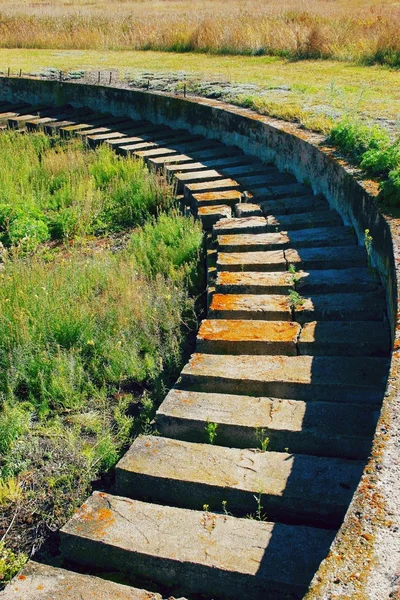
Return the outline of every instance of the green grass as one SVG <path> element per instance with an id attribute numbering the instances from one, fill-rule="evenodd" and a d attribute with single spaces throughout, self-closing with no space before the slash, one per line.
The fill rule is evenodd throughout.
<path id="1" fill-rule="evenodd" d="M 392 140 L 384 129 L 376 125 L 370 126 L 356 120 L 347 118 L 340 121 L 332 127 L 328 140 L 345 153 L 368 175 L 380 178 L 380 199 L 388 205 L 400 207 L 400 135 Z"/>
<path id="2" fill-rule="evenodd" d="M 86 150 L 77 143 L 44 138 L 41 134 L 23 135 L 8 132 L 0 134 L 0 153 L 4 159 L 0 167 L 1 205 L 17 215 L 2 227 L 3 241 L 10 245 L 0 277 L 0 530 L 7 531 L 5 546 L 0 547 L 0 582 L 9 578 L 23 559 L 23 555 L 40 546 L 49 534 L 60 526 L 89 493 L 90 483 L 109 471 L 137 432 L 149 431 L 155 408 L 179 373 L 187 351 L 191 333 L 197 326 L 197 313 L 203 282 L 201 262 L 202 233 L 200 225 L 191 219 L 180 216 L 173 208 L 173 191 L 164 180 L 146 170 L 140 162 L 116 158 L 106 147 L 95 152 Z M 11 226 L 25 217 L 43 224 L 51 236 L 60 240 L 56 251 L 48 245 L 46 252 L 37 234 L 14 239 Z M 122 250 L 114 251 L 92 235 L 137 226 Z M 53 225 L 59 215 L 73 206 L 80 212 L 79 229 L 55 237 Z M 15 163 L 21 168 L 21 178 L 15 176 Z"/>
<path id="3" fill-rule="evenodd" d="M 171 74 L 180 81 L 186 80 L 217 81 L 245 84 L 253 84 L 267 90 L 262 100 L 271 111 L 284 118 L 287 113 L 317 117 L 350 109 L 371 118 L 397 119 L 400 112 L 400 99 L 397 91 L 400 85 L 400 71 L 379 66 L 364 66 L 359 64 L 328 60 L 293 61 L 278 57 L 262 56 L 218 56 L 187 52 L 183 58 L 180 54 L 149 51 L 114 51 L 27 49 L 0 49 L 0 68 L 6 73 L 8 66 L 16 76 L 21 68 L 24 73 L 39 72 L 51 67 L 65 71 L 117 69 L 122 79 L 126 74 L 131 78 L 148 74 L 166 75 Z M 246 91 L 246 95 L 256 101 L 261 101 L 257 92 Z"/>
<path id="4" fill-rule="evenodd" d="M 5 247 L 16 246 L 32 251 L 41 243 L 53 240 L 70 240 L 90 235 L 99 235 L 143 224 L 148 217 L 172 206 L 174 193 L 162 178 L 151 176 L 141 162 L 130 159 L 121 159 L 105 144 L 95 151 L 87 150 L 79 140 L 64 140 L 39 133 L 23 135 L 13 131 L 8 131 L 0 135 L 0 239 Z"/>

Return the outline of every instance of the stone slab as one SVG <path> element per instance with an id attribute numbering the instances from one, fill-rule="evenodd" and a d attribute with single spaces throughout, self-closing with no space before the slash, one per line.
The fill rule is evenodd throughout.
<path id="1" fill-rule="evenodd" d="M 287 272 L 242 272 L 218 271 L 216 281 L 216 290 L 218 293 L 233 294 L 288 294 L 291 289 L 294 289 L 293 280 L 293 276 Z"/>
<path id="2" fill-rule="evenodd" d="M 205 192 L 192 194 L 192 202 L 193 208 L 204 206 L 210 206 L 223 203 L 233 207 L 239 203 L 242 195 L 240 191 L 233 189 L 235 190 L 231 190 L 216 192 Z"/>
<path id="3" fill-rule="evenodd" d="M 217 424 L 215 443 L 222 446 L 232 447 L 232 439 L 236 448 L 259 448 L 261 438 L 269 437 L 269 449 L 280 452 L 287 451 L 322 456 L 329 456 L 358 459 L 365 459 L 369 454 L 371 442 L 379 415 L 379 409 L 374 406 L 317 401 L 310 402 L 262 397 L 189 391 L 173 388 L 168 394 L 156 413 L 156 428 L 163 436 L 195 442 L 205 442 L 207 421 Z"/>
<path id="4" fill-rule="evenodd" d="M 209 309 L 209 317 L 226 319 L 230 318 L 235 319 L 273 320 L 291 320 L 292 316 L 290 298 L 286 295 L 274 295 L 270 294 L 266 295 L 242 294 L 225 294 L 215 293 L 212 298 Z"/>
<path id="5" fill-rule="evenodd" d="M 307 196 L 311 195 L 312 191 L 309 186 L 298 183 L 290 183 L 283 185 L 273 185 L 262 187 L 256 189 L 256 195 L 260 202 L 269 199 L 276 199 L 289 197 L 296 196 Z"/>
<path id="6" fill-rule="evenodd" d="M 38 563 L 30 560 L 27 565 L 19 575 L 15 577 L 0 595 L 1 600 L 163 600 L 161 595 L 99 578 L 94 576 L 81 574 L 68 570 Z"/>
<path id="7" fill-rule="evenodd" d="M 334 321 L 338 320 L 355 321 L 365 320 L 366 321 L 383 321 L 385 317 L 385 302 L 383 293 L 379 292 L 364 292 L 366 293 L 316 294 L 309 298 L 306 297 L 301 305 L 294 308 L 295 317 L 296 321 L 303 323 L 311 321 Z"/>
<path id="8" fill-rule="evenodd" d="M 284 252 L 285 258 L 288 264 L 292 264 L 297 269 L 339 269 L 353 267 L 363 267 L 367 266 L 367 254 L 364 247 L 360 246 L 346 246 L 342 247 L 328 247 L 293 249 L 286 249 Z"/>
<path id="9" fill-rule="evenodd" d="M 269 188 L 272 186 L 291 185 L 296 181 L 295 177 L 286 173 L 281 173 L 275 168 L 266 173 L 257 175 L 243 176 L 239 175 L 237 179 L 244 189 L 253 190 L 258 193 L 258 189 L 265 189 L 265 186 Z"/>
<path id="10" fill-rule="evenodd" d="M 205 192 L 217 192 L 227 190 L 238 190 L 240 186 L 235 180 L 227 178 L 225 179 L 222 178 L 216 181 L 207 181 L 189 184 L 185 185 L 184 191 L 184 195 L 187 200 L 190 200 L 191 196 L 198 193 Z"/>
<path id="11" fill-rule="evenodd" d="M 235 206 L 235 213 L 236 217 L 242 217 L 259 216 L 257 217 L 264 216 L 258 204 L 250 203 L 240 203 Z"/>
<path id="12" fill-rule="evenodd" d="M 238 515 L 245 515 L 255 511 L 257 507 L 254 496 L 260 494 L 263 509 L 270 520 L 311 525 L 320 525 L 330 528 L 337 527 L 341 522 L 362 473 L 364 462 L 336 458 L 301 455 L 270 451 L 262 452 L 256 449 L 245 449 L 229 448 L 205 443 L 201 444 L 155 436 L 139 436 L 116 466 L 116 493 L 121 496 L 199 510 L 207 503 L 210 510 L 221 511 L 223 501 L 227 501 L 227 509 Z"/>
<path id="13" fill-rule="evenodd" d="M 232 209 L 227 205 L 214 205 L 216 206 L 201 207 L 198 209 L 197 214 L 198 218 L 200 218 L 202 222 L 203 230 L 210 231 L 215 224 L 221 219 L 230 218 L 232 215 Z"/>
<path id="14" fill-rule="evenodd" d="M 336 211 L 329 210 L 325 211 L 319 210 L 314 210 L 314 211 L 298 214 L 275 216 L 270 214 L 267 218 L 268 228 L 269 231 L 274 231 L 278 228 L 287 231 L 291 231 L 303 229 L 310 229 L 320 227 L 338 226 L 343 224 L 342 220 Z"/>
<path id="15" fill-rule="evenodd" d="M 315 321 L 304 324 L 298 342 L 299 353 L 304 355 L 361 356 L 389 356 L 391 343 L 388 324 L 376 321 L 339 321 L 331 322 L 323 321 L 319 322 Z"/>
<path id="16" fill-rule="evenodd" d="M 151 579 L 167 587 L 182 587 L 189 594 L 203 594 L 210 598 L 239 598 L 250 597 L 254 600 L 263 600 L 270 595 L 282 598 L 284 593 L 289 599 L 301 599 L 316 569 L 328 550 L 334 536 L 332 531 L 316 528 L 261 522 L 205 512 L 151 504 L 95 492 L 61 531 L 62 553 L 72 561 L 105 569 L 123 569 L 133 575 Z"/>
<path id="17" fill-rule="evenodd" d="M 366 267 L 361 267 L 357 268 L 321 270 L 300 271 L 295 274 L 296 282 L 295 287 L 298 292 L 305 295 L 316 294 L 362 292 L 373 291 L 379 289 L 380 285 L 379 279 L 375 273 Z"/>
<path id="18" fill-rule="evenodd" d="M 267 230 L 267 223 L 264 216 L 246 216 L 244 217 L 239 217 L 225 220 L 225 221 L 217 224 L 213 229 L 213 235 L 215 239 L 218 235 L 231 234 L 238 234 L 242 233 L 251 234 L 265 233 Z"/>
<path id="19" fill-rule="evenodd" d="M 217 260 L 217 269 L 221 271 L 230 271 L 241 272 L 245 271 L 260 272 L 287 271 L 287 263 L 285 259 L 284 251 L 280 250 L 271 250 L 273 251 L 255 252 L 219 252 Z"/>
<path id="20" fill-rule="evenodd" d="M 258 251 L 295 248 L 345 246 L 357 244 L 357 240 L 353 230 L 349 227 L 334 227 L 309 229 L 290 232 L 280 232 L 251 235 L 242 234 L 232 235 L 227 234 L 219 236 L 218 239 L 220 250 L 227 251 Z"/>
<path id="21" fill-rule="evenodd" d="M 295 356 L 297 352 L 297 341 L 301 328 L 299 324 L 289 321 L 264 321 L 258 320 L 254 321 L 229 319 L 203 319 L 197 337 L 197 351 L 213 354 L 234 354 L 275 355 L 282 354 Z"/>
<path id="22" fill-rule="evenodd" d="M 222 393 L 241 394 L 257 396 L 270 396 L 281 398 L 312 401 L 316 399 L 337 402 L 380 404 L 385 392 L 389 361 L 383 358 L 360 357 L 262 356 L 251 356 L 245 355 L 237 356 L 200 354 L 195 353 L 183 369 L 177 387 L 196 391 L 211 392 L 218 390 Z"/>

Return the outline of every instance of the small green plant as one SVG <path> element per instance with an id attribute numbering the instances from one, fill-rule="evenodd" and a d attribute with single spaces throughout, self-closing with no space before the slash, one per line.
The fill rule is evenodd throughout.
<path id="1" fill-rule="evenodd" d="M 270 438 L 266 435 L 266 429 L 264 428 L 256 428 L 255 435 L 256 433 L 256 438 L 259 445 L 259 447 L 262 452 L 266 452 L 268 450 L 270 442 Z"/>
<path id="2" fill-rule="evenodd" d="M 266 521 L 268 520 L 266 514 L 263 509 L 262 500 L 262 496 L 263 492 L 261 489 L 257 494 L 253 494 L 253 496 L 256 502 L 257 508 L 256 506 L 256 511 L 255 513 L 251 513 L 247 515 L 247 518 L 254 520 L 261 521 Z"/>
<path id="3" fill-rule="evenodd" d="M 372 246 L 373 238 L 370 234 L 370 230 L 369 229 L 365 229 L 364 236 L 364 242 L 367 254 L 368 260 L 368 265 L 370 268 L 371 264 L 371 250 Z"/>
<path id="4" fill-rule="evenodd" d="M 226 516 L 233 516 L 232 513 L 227 510 L 227 501 L 225 500 L 222 501 L 222 506 L 223 514 Z"/>
<path id="5" fill-rule="evenodd" d="M 209 444 L 213 444 L 216 438 L 217 434 L 218 423 L 207 421 L 207 423 L 205 429 L 207 441 Z"/>
<path id="6" fill-rule="evenodd" d="M 5 583 L 11 580 L 16 573 L 24 566 L 28 559 L 28 556 L 24 553 L 20 553 L 16 554 L 10 549 L 5 546 L 4 539 L 0 543 L 0 584 Z"/>
<path id="7" fill-rule="evenodd" d="M 203 504 L 203 508 L 202 506 L 204 512 L 208 512 L 209 510 L 209 505 L 207 504 Z"/>
<path id="8" fill-rule="evenodd" d="M 298 292 L 294 290 L 290 290 L 289 293 L 289 297 L 290 303 L 292 308 L 298 308 L 304 305 L 305 299 Z"/>
<path id="9" fill-rule="evenodd" d="M 296 269 L 295 265 L 291 264 L 290 264 L 288 268 L 288 271 L 290 275 L 290 281 L 293 286 L 295 286 L 296 283 L 299 279 L 299 275 L 300 274 L 296 273 Z"/>

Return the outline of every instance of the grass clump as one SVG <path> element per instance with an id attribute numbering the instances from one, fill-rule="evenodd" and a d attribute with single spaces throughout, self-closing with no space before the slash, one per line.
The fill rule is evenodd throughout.
<path id="1" fill-rule="evenodd" d="M 141 225 L 149 218 L 173 206 L 173 191 L 162 177 L 151 176 L 141 161 L 118 157 L 106 144 L 94 151 L 89 150 L 78 139 L 64 140 L 58 137 L 49 137 L 41 133 L 26 135 L 13 131 L 7 131 L 0 136 L 0 154 L 2 158 L 0 165 L 0 240 L 5 247 L 19 247 L 26 251 L 34 251 L 39 244 L 51 240 L 70 240 L 89 235 L 103 235 L 110 232 Z"/>
<path id="2" fill-rule="evenodd" d="M 388 134 L 383 128 L 376 125 L 371 126 L 364 124 L 359 121 L 347 118 L 338 122 L 332 129 L 328 140 L 351 157 L 353 161 L 363 169 L 365 173 L 371 176 L 380 178 L 380 197 L 387 205 L 400 206 L 400 137 L 391 140 Z"/>

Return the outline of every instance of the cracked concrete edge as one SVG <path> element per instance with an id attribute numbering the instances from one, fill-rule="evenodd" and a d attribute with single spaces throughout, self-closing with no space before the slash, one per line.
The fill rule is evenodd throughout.
<path id="1" fill-rule="evenodd" d="M 361 181 L 360 172 L 338 156 L 332 148 L 325 146 L 325 137 L 305 131 L 296 125 L 260 115 L 251 110 L 200 97 L 181 98 L 164 93 L 104 86 L 29 78 L 0 78 L 0 98 L 11 101 L 21 100 L 33 103 L 63 104 L 67 102 L 134 118 L 146 118 L 154 122 L 182 128 L 237 146 L 243 150 L 294 174 L 300 182 L 310 183 L 315 193 L 322 193 L 341 215 L 345 223 L 354 227 L 361 245 L 367 228 L 372 236 L 371 262 L 378 271 L 385 287 L 389 318 L 393 334 L 394 348 L 388 386 L 374 440 L 370 458 L 341 528 L 326 559 L 322 563 L 306 596 L 307 600 L 333 600 L 337 598 L 352 600 L 383 600 L 387 598 L 400 598 L 400 482 L 399 458 L 400 454 L 400 384 L 399 380 L 400 358 L 400 314 L 398 292 L 400 280 L 400 220 L 381 213 L 376 202 L 377 182 Z"/>

